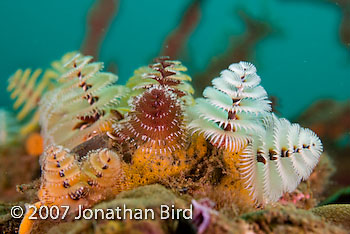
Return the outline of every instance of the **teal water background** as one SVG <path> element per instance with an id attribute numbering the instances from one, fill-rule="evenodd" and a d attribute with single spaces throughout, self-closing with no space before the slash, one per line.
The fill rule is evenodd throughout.
<path id="1" fill-rule="evenodd" d="M 198 26 L 191 36 L 187 48 L 187 54 L 184 61 L 191 75 L 204 71 L 212 58 L 225 52 L 232 35 L 238 35 L 244 31 L 244 26 L 235 13 L 235 9 L 242 7 L 253 15 L 267 19 L 278 31 L 261 41 L 257 46 L 251 61 L 256 65 L 264 87 L 270 95 L 278 96 L 280 103 L 279 109 L 283 116 L 290 118 L 297 115 L 316 100 L 323 98 L 332 98 L 341 100 L 350 99 L 350 51 L 340 42 L 339 29 L 342 13 L 340 7 L 322 0 L 243 0 L 239 1 L 229 0 L 204 0 L 201 6 L 202 16 Z M 94 2 L 94 0 L 56 1 L 0 0 L 0 77 L 1 81 L 0 90 L 1 95 L 0 106 L 10 107 L 12 102 L 6 92 L 7 78 L 19 68 L 46 68 L 50 62 L 59 58 L 66 52 L 79 49 L 84 38 L 88 11 Z M 119 80 L 123 84 L 132 74 L 133 70 L 142 65 L 148 64 L 159 52 L 166 36 L 176 27 L 183 12 L 191 1 L 187 0 L 121 0 L 118 13 L 111 25 L 101 48 L 100 60 L 106 62 L 115 61 L 118 65 Z"/>

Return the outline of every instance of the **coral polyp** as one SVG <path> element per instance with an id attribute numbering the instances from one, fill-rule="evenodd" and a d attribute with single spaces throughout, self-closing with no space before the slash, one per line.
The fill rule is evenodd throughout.
<path id="1" fill-rule="evenodd" d="M 120 137 L 123 141 L 127 141 L 137 147 L 142 146 L 147 150 L 163 151 L 174 151 L 184 146 L 185 138 L 185 117 L 183 107 L 176 94 L 169 88 L 158 85 L 154 85 L 143 93 L 135 98 L 132 104 L 133 108 L 126 119 L 113 126 L 114 128 L 114 135 Z"/>
<path id="2" fill-rule="evenodd" d="M 190 125 L 194 132 L 198 132 L 202 133 L 210 140 L 212 144 L 219 147 L 223 147 L 232 151 L 237 151 L 248 144 L 252 134 L 263 131 L 259 120 L 271 110 L 270 103 L 267 99 L 267 94 L 263 87 L 259 85 L 260 81 L 260 77 L 256 73 L 256 69 L 254 65 L 246 62 L 239 63 L 230 65 L 228 70 L 222 71 L 220 77 L 216 78 L 212 81 L 213 87 L 207 87 L 203 93 L 204 98 L 197 99 L 192 116 L 193 120 Z"/>
<path id="3" fill-rule="evenodd" d="M 254 198 L 260 203 L 274 202 L 278 200 L 284 192 L 293 192 L 296 188 L 302 179 L 306 180 L 309 176 L 316 165 L 322 152 L 322 145 L 320 139 L 311 130 L 300 127 L 298 124 L 291 124 L 287 119 L 279 119 L 273 114 L 265 119 L 265 131 L 255 136 L 251 145 L 247 147 L 248 152 L 242 155 L 242 174 L 248 189 Z"/>

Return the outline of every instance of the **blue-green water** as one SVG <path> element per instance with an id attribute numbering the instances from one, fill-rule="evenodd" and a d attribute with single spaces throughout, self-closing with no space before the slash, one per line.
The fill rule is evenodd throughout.
<path id="1" fill-rule="evenodd" d="M 247 0 L 243 1 L 225 0 L 206 0 L 201 3 L 202 16 L 198 26 L 190 37 L 187 47 L 187 53 L 184 61 L 191 75 L 203 71 L 213 57 L 225 52 L 232 35 L 238 35 L 243 32 L 244 26 L 235 12 L 237 8 L 242 8 L 254 15 L 270 22 L 277 31 L 257 44 L 251 61 L 257 66 L 262 84 L 269 94 L 279 97 L 281 105 L 279 109 L 284 116 L 292 117 L 297 115 L 308 106 L 320 98 L 349 99 L 350 75 L 350 52 L 340 41 L 339 30 L 342 14 L 341 9 L 335 4 L 320 0 L 285 0 Z M 34 68 L 47 66 L 66 52 L 80 48 L 85 35 L 87 14 L 94 0 L 56 1 L 0 0 L 0 26 L 1 30 L 0 45 L 0 65 L 1 93 L 0 106 L 11 106 L 11 101 L 6 93 L 7 79 L 16 69 L 30 67 Z M 107 63 L 114 60 L 118 65 L 118 74 L 123 84 L 136 68 L 149 63 L 159 52 L 165 38 L 177 25 L 182 13 L 191 0 L 121 0 L 118 13 L 111 25 L 101 48 L 100 60 Z"/>

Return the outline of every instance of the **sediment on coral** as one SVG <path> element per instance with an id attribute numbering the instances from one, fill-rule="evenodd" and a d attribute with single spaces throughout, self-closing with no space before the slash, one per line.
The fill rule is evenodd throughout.
<path id="1" fill-rule="evenodd" d="M 292 206 L 286 207 L 270 207 L 267 209 L 251 213 L 244 214 L 241 218 L 253 226 L 253 231 L 256 233 L 345 233 L 348 231 L 341 226 L 332 225 L 334 224 L 327 222 L 322 218 L 313 214 L 313 212 L 300 209 L 296 209 L 296 208 Z"/>
<path id="2" fill-rule="evenodd" d="M 144 233 L 150 230 L 155 231 L 151 233 L 197 233 L 201 231 L 200 233 L 242 233 L 252 230 L 252 226 L 240 219 L 228 219 L 223 215 L 214 211 L 208 213 L 209 226 L 205 226 L 205 229 L 199 229 L 198 224 L 184 218 L 174 219 L 160 219 L 161 215 L 161 205 L 165 206 L 174 207 L 174 209 L 186 209 L 190 207 L 191 203 L 191 199 L 186 199 L 177 196 L 169 190 L 160 185 L 156 185 L 143 186 L 130 191 L 123 192 L 118 195 L 112 200 L 100 203 L 92 208 L 105 210 L 119 208 L 122 215 L 125 207 L 134 211 L 139 210 L 145 211 L 145 209 L 150 209 L 154 211 L 154 219 L 144 219 L 140 220 L 132 219 L 127 215 L 126 219 L 120 220 L 117 219 L 105 221 L 100 217 L 96 220 L 77 220 L 73 222 L 68 222 L 57 224 L 53 227 L 51 222 L 45 222 L 39 227 L 35 231 L 48 232 L 63 232 L 67 230 L 71 233 L 94 232 L 113 231 L 113 233 Z M 198 212 L 198 207 L 192 206 L 193 212 Z"/>
<path id="3" fill-rule="evenodd" d="M 120 193 L 112 200 L 103 202 L 91 208 L 94 209 L 101 209 L 103 210 L 120 208 L 120 215 L 124 214 L 124 207 L 134 210 L 137 209 L 151 209 L 154 211 L 157 227 L 161 227 L 159 231 L 163 230 L 164 233 L 173 232 L 176 230 L 178 223 L 176 220 L 160 220 L 160 211 L 161 205 L 167 205 L 170 207 L 173 205 L 178 208 L 188 208 L 188 202 L 180 198 L 179 198 L 170 191 L 159 185 L 150 185 L 148 186 L 140 187 L 130 191 L 125 191 Z M 85 230 L 89 230 L 94 232 L 102 228 L 106 228 L 106 222 L 100 217 L 99 219 L 87 220 L 83 219 L 67 223 L 57 224 L 53 227 L 51 222 L 44 222 L 41 226 L 37 226 L 37 231 L 48 232 L 53 231 L 60 232 L 68 227 L 71 231 L 71 233 L 80 233 Z M 120 219 L 111 220 L 121 233 L 125 230 L 130 230 L 128 225 L 132 226 L 136 225 L 129 215 L 126 215 L 126 219 L 123 218 L 123 221 Z M 144 222 L 153 222 L 151 218 L 150 218 Z M 133 219 L 137 222 L 140 221 Z M 93 226 L 92 223 L 96 223 Z"/>
<path id="4" fill-rule="evenodd" d="M 327 221 L 336 225 L 340 225 L 341 226 L 347 230 L 349 230 L 350 226 L 350 204 L 331 204 L 333 205 L 328 205 L 316 207 L 310 210 L 315 214 L 326 219 Z"/>
<path id="5" fill-rule="evenodd" d="M 36 190 L 31 190 L 30 193 L 23 193 L 22 191 L 18 191 L 17 187 L 22 184 L 28 184 L 37 179 L 40 178 L 40 166 L 37 158 L 26 154 L 24 149 L 20 146 L 16 146 L 14 147 L 9 147 L 4 149 L 0 149 L 0 170 L 1 174 L 0 181 L 0 201 L 6 202 L 10 201 L 14 202 L 17 201 L 21 201 L 32 202 L 36 196 Z"/>

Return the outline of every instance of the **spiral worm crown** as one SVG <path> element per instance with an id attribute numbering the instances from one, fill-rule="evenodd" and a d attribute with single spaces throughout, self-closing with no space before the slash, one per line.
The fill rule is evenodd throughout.
<path id="1" fill-rule="evenodd" d="M 140 95 L 134 98 L 132 105 L 132 109 L 125 120 L 113 125 L 114 130 L 114 134 L 122 139 L 127 141 L 137 147 L 141 146 L 145 146 L 146 150 L 167 151 L 173 151 L 180 148 L 185 143 L 185 117 L 182 104 L 178 99 L 177 95 L 173 92 L 171 88 L 163 87 L 160 85 L 154 85 Z"/>
<path id="2" fill-rule="evenodd" d="M 40 122 L 46 146 L 53 143 L 71 149 L 97 134 L 112 120 L 112 110 L 118 111 L 118 106 L 119 100 L 128 92 L 125 87 L 113 84 L 117 81 L 118 77 L 110 73 L 100 72 L 103 67 L 103 63 L 95 62 L 91 63 L 92 57 L 76 54 L 65 66 L 69 70 L 59 78 L 59 86 L 46 94 L 44 99 L 40 104 Z"/>
<path id="3" fill-rule="evenodd" d="M 198 132 L 203 133 L 206 137 L 210 139 L 211 143 L 219 147 L 224 147 L 233 151 L 237 151 L 247 144 L 253 135 L 263 130 L 260 122 L 261 118 L 271 110 L 270 103 L 267 99 L 267 94 L 263 87 L 259 85 L 260 83 L 260 78 L 256 73 L 256 68 L 251 64 L 244 61 L 239 63 L 230 65 L 228 70 L 222 71 L 220 77 L 216 78 L 212 81 L 213 87 L 207 87 L 203 93 L 204 98 L 200 98 L 196 100 L 197 103 L 193 112 L 192 121 L 190 125 L 194 132 Z"/>
<path id="4" fill-rule="evenodd" d="M 296 124 L 291 124 L 288 120 L 278 118 L 273 114 L 265 118 L 265 131 L 259 133 L 248 147 L 246 152 L 242 157 L 242 177 L 245 181 L 248 190 L 250 190 L 252 196 L 258 203 L 273 202 L 278 200 L 284 192 L 293 192 L 302 179 L 307 179 L 316 165 L 322 152 L 322 145 L 320 140 L 315 133 L 308 129 L 303 128 Z"/>

